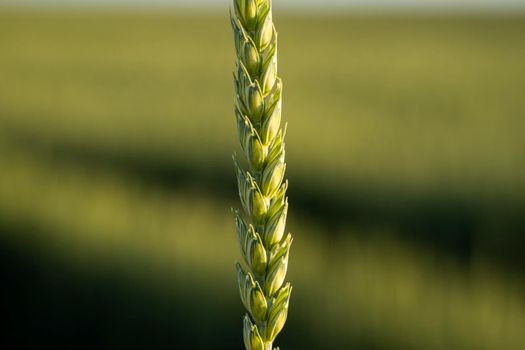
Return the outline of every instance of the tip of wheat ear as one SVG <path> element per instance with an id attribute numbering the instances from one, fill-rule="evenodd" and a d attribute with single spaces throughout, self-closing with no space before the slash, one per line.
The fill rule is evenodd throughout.
<path id="1" fill-rule="evenodd" d="M 286 127 L 281 127 L 282 95 L 282 83 L 277 70 L 277 35 L 272 18 L 272 0 L 233 0 L 230 16 L 233 30 L 236 55 L 236 63 L 234 73 L 235 90 L 234 109 L 238 138 L 245 166 L 241 166 L 234 153 L 233 160 L 236 169 L 238 189 L 242 211 L 231 209 L 235 217 L 236 228 L 243 264 L 236 263 L 239 290 L 242 302 L 247 311 L 243 323 L 243 339 L 246 350 L 279 350 L 272 344 L 286 322 L 292 288 L 289 283 L 285 283 L 290 247 L 293 241 L 290 234 L 284 236 L 288 206 L 286 192 L 288 183 L 284 179 L 286 169 L 284 140 Z"/>

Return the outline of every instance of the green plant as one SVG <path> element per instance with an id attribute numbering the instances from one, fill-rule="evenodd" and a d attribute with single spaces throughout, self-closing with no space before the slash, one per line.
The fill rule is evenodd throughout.
<path id="1" fill-rule="evenodd" d="M 291 235 L 284 236 L 288 205 L 286 196 L 287 182 L 283 181 L 285 170 L 284 132 L 281 128 L 281 99 L 282 83 L 277 74 L 277 34 L 273 25 L 271 0 L 234 0 L 234 9 L 231 13 L 231 21 L 234 34 L 237 57 L 235 74 L 235 111 L 240 145 L 245 157 L 247 170 L 240 166 L 234 154 L 234 161 L 237 172 L 239 194 L 245 216 L 234 210 L 239 241 L 247 270 L 237 263 L 238 282 L 242 301 L 248 312 L 244 318 L 243 338 L 246 350 L 272 350 L 274 340 L 283 327 L 287 316 L 291 287 L 289 283 L 283 285 L 287 269 L 289 252 L 292 241 Z"/>

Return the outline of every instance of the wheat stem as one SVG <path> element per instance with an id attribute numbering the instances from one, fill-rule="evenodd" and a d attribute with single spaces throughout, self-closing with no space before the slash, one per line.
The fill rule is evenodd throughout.
<path id="1" fill-rule="evenodd" d="M 286 194 L 287 182 L 283 181 L 285 169 L 284 131 L 281 127 L 281 101 L 282 83 L 277 74 L 277 34 L 273 25 L 271 0 L 234 0 L 234 6 L 230 14 L 234 35 L 237 58 L 234 75 L 235 85 L 235 108 L 238 136 L 246 167 L 241 166 L 234 155 L 242 213 L 234 211 L 239 242 L 246 267 L 237 263 L 238 282 L 242 301 L 248 312 L 244 318 L 243 338 L 246 350 L 272 350 L 274 340 L 283 327 L 287 317 L 291 288 L 289 283 L 284 284 L 292 238 L 290 234 L 284 237 L 284 233 L 288 206 Z"/>

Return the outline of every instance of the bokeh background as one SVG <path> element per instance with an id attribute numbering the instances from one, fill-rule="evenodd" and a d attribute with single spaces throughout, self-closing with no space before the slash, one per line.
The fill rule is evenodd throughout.
<path id="1" fill-rule="evenodd" d="M 509 349 L 525 349 L 525 11 L 521 1 L 275 1 L 275 21 L 280 34 L 279 65 L 284 84 L 284 118 L 288 122 L 287 149 L 290 208 L 288 229 L 295 234 L 288 276 L 294 287 L 287 326 L 276 342 L 284 349 Z M 231 153 L 238 149 L 234 122 L 232 75 L 234 56 L 227 1 L 17 1 L 0 0 L 0 308 L 5 327 L 1 343 L 15 342 L 17 348 L 73 347 L 79 349 L 241 349 L 242 308 L 236 288 L 234 261 L 240 259 L 230 207 L 238 207 Z"/>

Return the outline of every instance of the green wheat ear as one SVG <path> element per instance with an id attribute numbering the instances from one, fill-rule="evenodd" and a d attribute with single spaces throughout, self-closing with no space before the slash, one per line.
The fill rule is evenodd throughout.
<path id="1" fill-rule="evenodd" d="M 237 263 L 238 284 L 242 301 L 248 312 L 244 318 L 243 338 L 246 350 L 272 350 L 274 340 L 282 329 L 286 320 L 291 290 L 290 283 L 284 284 L 292 238 L 290 234 L 284 237 L 285 226 L 288 207 L 286 195 L 287 182 L 283 181 L 285 170 L 284 132 L 281 126 L 281 99 L 282 83 L 277 74 L 277 34 L 273 25 L 271 0 L 234 0 L 234 9 L 230 13 L 234 35 L 237 57 L 235 73 L 235 111 L 239 141 L 248 169 L 241 167 L 234 155 L 234 162 L 237 173 L 239 194 L 243 212 L 234 211 L 238 237 L 246 268 Z"/>

